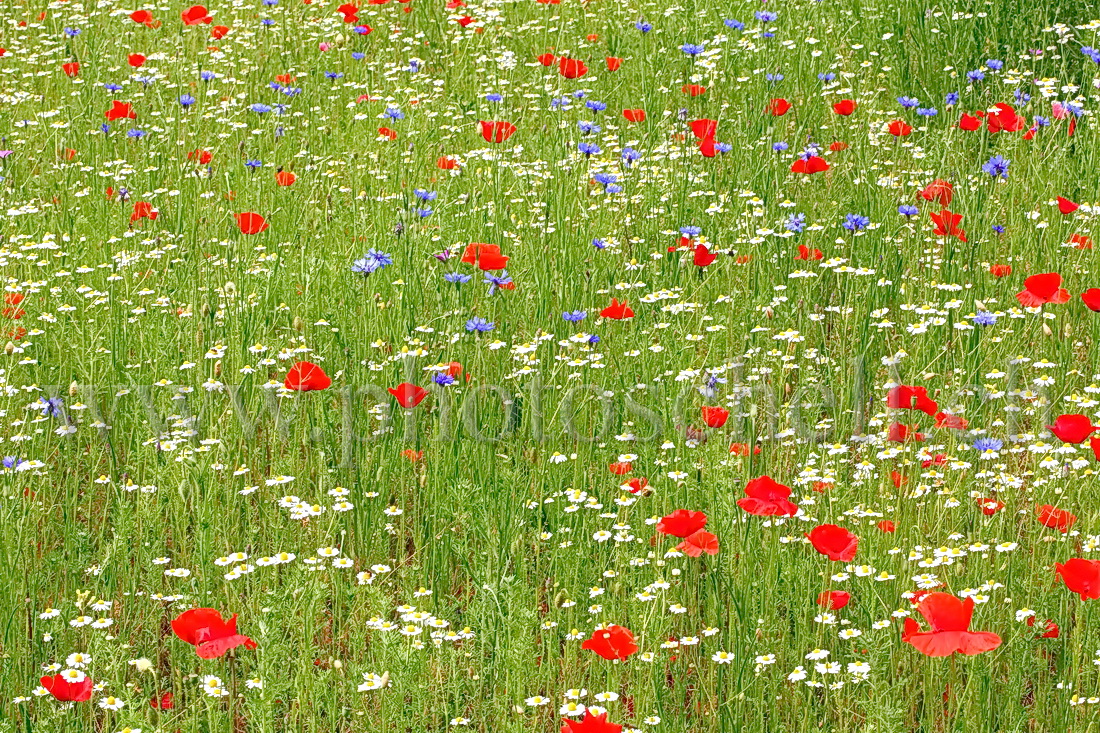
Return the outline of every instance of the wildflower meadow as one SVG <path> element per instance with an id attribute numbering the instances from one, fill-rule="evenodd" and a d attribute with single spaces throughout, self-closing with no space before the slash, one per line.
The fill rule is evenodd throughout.
<path id="1" fill-rule="evenodd" d="M 206 6 L 171 0 L 0 1 L 0 457 L 0 733 L 348 733 L 369 732 L 600 733 L 1100 731 L 1100 272 L 1093 240 L 1100 232 L 1100 9 L 1095 2 L 860 0 L 210 0 Z"/>

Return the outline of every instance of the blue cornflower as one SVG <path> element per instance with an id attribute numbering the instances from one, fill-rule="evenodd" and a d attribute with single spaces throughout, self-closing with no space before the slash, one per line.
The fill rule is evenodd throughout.
<path id="1" fill-rule="evenodd" d="M 401 110 L 397 108 L 393 107 L 387 107 L 384 113 L 384 117 L 389 119 L 396 120 L 401 120 L 405 118 L 405 116 Z"/>
<path id="2" fill-rule="evenodd" d="M 262 4 L 265 6 L 269 7 L 278 5 L 278 0 L 262 0 Z"/>
<path id="3" fill-rule="evenodd" d="M 602 239 L 598 238 L 594 238 L 592 241 L 592 246 L 598 250 L 606 249 L 607 245 Z"/>
<path id="4" fill-rule="evenodd" d="M 588 142 L 583 142 L 578 144 L 578 151 L 587 156 L 597 155 L 602 151 L 597 144 Z"/>
<path id="5" fill-rule="evenodd" d="M 76 36 L 80 34 L 82 30 L 74 28 L 66 27 L 63 31 L 67 36 L 71 38 Z"/>
<path id="6" fill-rule="evenodd" d="M 1014 90 L 1014 98 L 1017 103 L 1023 105 L 1028 103 L 1031 99 L 1031 95 L 1027 93 L 1020 89 Z"/>
<path id="7" fill-rule="evenodd" d="M 263 19 L 261 22 L 262 25 L 267 26 L 271 26 L 275 24 L 275 21 L 271 19 Z"/>
<path id="8" fill-rule="evenodd" d="M 910 204 L 903 204 L 898 207 L 898 213 L 905 216 L 909 217 L 917 215 L 920 212 L 917 206 Z"/>
<path id="9" fill-rule="evenodd" d="M 583 99 L 588 95 L 583 90 L 577 90 L 572 93 L 572 96 L 576 99 L 581 100 L 579 99 Z"/>
<path id="10" fill-rule="evenodd" d="M 565 321 L 572 322 L 578 322 L 585 319 L 587 315 L 586 311 L 580 310 L 569 312 L 565 312 L 561 315 Z"/>
<path id="11" fill-rule="evenodd" d="M 492 93 L 485 95 L 485 100 L 491 102 L 496 102 L 494 103 L 502 102 L 504 98 L 502 94 L 496 93 Z"/>
<path id="12" fill-rule="evenodd" d="M 583 134 L 588 134 L 599 133 L 601 130 L 600 126 L 592 122 L 584 120 L 578 121 L 578 129 Z"/>
<path id="13" fill-rule="evenodd" d="M 372 30 L 369 26 L 361 25 L 356 25 L 353 29 L 356 34 L 361 35 L 368 35 Z"/>
<path id="14" fill-rule="evenodd" d="M 465 325 L 465 329 L 469 332 L 483 333 L 493 330 L 495 324 L 480 317 L 475 317 L 466 321 Z"/>
<path id="15" fill-rule="evenodd" d="M 585 103 L 586 108 L 595 112 L 601 112 L 607 109 L 607 104 L 603 102 L 594 100 L 590 100 Z"/>
<path id="16" fill-rule="evenodd" d="M 569 100 L 562 98 L 552 98 L 550 104 L 550 109 L 567 109 L 569 105 Z"/>
<path id="17" fill-rule="evenodd" d="M 756 19 L 764 23 L 774 22 L 778 17 L 778 13 L 770 11 L 756 11 L 754 15 Z"/>
<path id="18" fill-rule="evenodd" d="M 610 173 L 598 173 L 592 177 L 597 182 L 605 186 L 615 183 L 617 180 L 617 176 Z"/>
<path id="19" fill-rule="evenodd" d="M 971 71 L 966 74 L 967 78 L 971 83 L 983 81 L 985 78 L 985 74 L 981 69 Z"/>
<path id="20" fill-rule="evenodd" d="M 100 129 L 105 135 L 110 133 L 110 125 L 106 123 L 102 123 L 100 126 Z"/>
<path id="21" fill-rule="evenodd" d="M 325 77 L 331 80 L 337 80 L 344 77 L 344 73 L 340 72 L 327 71 L 323 73 Z"/>
<path id="22" fill-rule="evenodd" d="M 817 78 L 822 81 L 829 82 L 836 80 L 836 74 L 832 72 L 825 72 L 817 74 Z"/>
<path id="23" fill-rule="evenodd" d="M 919 106 L 919 100 L 915 98 L 907 96 L 902 96 L 897 98 L 898 103 L 904 108 L 909 109 Z"/>
<path id="24" fill-rule="evenodd" d="M 5 456 L 2 461 L 3 468 L 17 468 L 27 461 L 25 459 L 15 456 Z"/>
<path id="25" fill-rule="evenodd" d="M 694 56 L 702 53 L 706 50 L 704 44 L 684 44 L 679 49 L 689 56 Z"/>
<path id="26" fill-rule="evenodd" d="M 917 115 L 927 117 L 932 117 L 937 115 L 939 111 L 934 108 L 917 108 L 916 113 Z"/>
<path id="27" fill-rule="evenodd" d="M 200 79 L 205 82 L 208 82 L 216 78 L 216 73 L 207 70 L 200 72 Z"/>
<path id="28" fill-rule="evenodd" d="M 842 227 L 850 231 L 859 231 L 865 229 L 870 223 L 870 219 L 865 216 L 857 214 L 847 214 L 845 220 L 842 224 Z"/>
<path id="29" fill-rule="evenodd" d="M 483 283 L 488 284 L 488 295 L 493 295 L 499 287 L 513 283 L 512 279 L 504 269 L 499 276 L 494 275 L 488 272 L 484 273 Z"/>
<path id="30" fill-rule="evenodd" d="M 767 82 L 778 82 L 783 81 L 785 77 L 782 73 L 768 73 L 765 77 Z"/>
<path id="31" fill-rule="evenodd" d="M 360 61 L 365 59 L 366 54 L 362 52 L 352 52 L 351 57 L 355 60 Z"/>
<path id="32" fill-rule="evenodd" d="M 142 84 L 145 88 L 151 84 L 155 81 L 152 77 L 136 77 L 135 80 Z"/>
<path id="33" fill-rule="evenodd" d="M 393 264 L 391 255 L 371 248 L 364 256 L 354 261 L 351 268 L 351 271 L 368 275 L 376 271 Z"/>
<path id="34" fill-rule="evenodd" d="M 1004 65 L 1003 61 L 995 59 L 991 59 L 986 61 L 986 66 L 990 69 L 996 71 L 1002 69 Z"/>
<path id="35" fill-rule="evenodd" d="M 972 318 L 972 319 L 976 325 L 986 326 L 993 325 L 996 323 L 998 317 L 996 314 L 986 311 L 978 311 Z"/>
<path id="36" fill-rule="evenodd" d="M 139 129 L 132 129 L 127 131 L 127 137 L 139 139 L 145 136 L 146 132 Z"/>
<path id="37" fill-rule="evenodd" d="M 715 151 L 722 153 L 727 153 L 731 151 L 733 146 L 729 143 L 721 142 L 715 144 Z"/>
<path id="38" fill-rule="evenodd" d="M 468 283 L 473 278 L 469 275 L 456 272 L 447 272 L 443 277 L 445 281 L 456 284 L 456 285 Z"/>
<path id="39" fill-rule="evenodd" d="M 772 144 L 772 150 L 779 152 L 786 151 L 789 147 L 788 143 L 784 141 L 780 141 Z"/>
<path id="40" fill-rule="evenodd" d="M 418 208 L 414 210 L 416 214 L 419 218 L 427 218 L 431 216 L 434 212 L 429 206 L 425 208 Z"/>
<path id="41" fill-rule="evenodd" d="M 1000 177 L 1007 180 L 1009 166 L 1011 161 L 998 154 L 993 156 L 982 166 L 982 170 L 994 178 Z"/>
<path id="42" fill-rule="evenodd" d="M 41 410 L 43 416 L 61 417 L 64 404 L 62 399 L 58 397 L 44 399 L 40 397 L 33 405 L 37 409 Z"/>
<path id="43" fill-rule="evenodd" d="M 950 107 L 958 104 L 959 100 L 959 96 L 958 92 L 950 92 L 945 95 L 945 105 Z"/>
<path id="44" fill-rule="evenodd" d="M 653 27 L 652 24 L 646 21 L 637 21 L 634 25 L 635 28 L 643 33 L 647 33 L 651 31 Z"/>
<path id="45" fill-rule="evenodd" d="M 693 238 L 697 237 L 701 234 L 702 230 L 699 226 L 690 225 L 679 228 L 680 234 L 686 237 Z"/>
<path id="46" fill-rule="evenodd" d="M 1035 122 L 1036 126 L 1042 127 L 1049 126 L 1050 122 L 1048 118 L 1041 116 L 1035 116 Z"/>
<path id="47" fill-rule="evenodd" d="M 112 92 L 122 91 L 123 87 L 122 86 L 114 83 L 107 83 L 103 85 L 105 90 Z"/>
<path id="48" fill-rule="evenodd" d="M 587 339 L 588 343 L 594 345 L 600 343 L 601 340 L 599 336 L 592 334 Z"/>
<path id="49" fill-rule="evenodd" d="M 1002 234 L 1006 231 L 1004 226 L 1000 225 L 994 225 L 991 227 L 994 232 L 998 234 Z"/>
<path id="50" fill-rule="evenodd" d="M 429 191 L 417 188 L 418 189 L 414 189 L 414 195 L 419 199 L 423 201 L 433 201 L 437 199 L 438 193 L 433 191 Z"/>
<path id="51" fill-rule="evenodd" d="M 745 29 L 745 24 L 739 20 L 731 19 L 727 19 L 723 21 L 725 26 L 734 30 L 741 31 Z"/>
<path id="52" fill-rule="evenodd" d="M 433 375 L 432 380 L 435 384 L 446 387 L 454 384 L 456 381 L 454 377 L 446 373 L 438 372 Z"/>
<path id="53" fill-rule="evenodd" d="M 245 162 L 245 166 L 253 170 L 257 168 L 262 167 L 262 161 L 255 159 L 247 159 Z"/>
<path id="54" fill-rule="evenodd" d="M 637 160 L 642 157 L 641 153 L 629 147 L 623 149 L 621 156 L 628 168 L 629 168 L 632 162 Z"/>
<path id="55" fill-rule="evenodd" d="M 795 233 L 801 233 L 804 229 L 806 222 L 806 216 L 802 213 L 796 213 L 789 216 L 785 223 L 785 228 L 789 231 Z"/>
<path id="56" fill-rule="evenodd" d="M 418 73 L 420 66 L 420 62 L 416 60 L 411 60 L 409 63 L 409 67 L 408 71 L 411 73 Z"/>
<path id="57" fill-rule="evenodd" d="M 197 100 L 193 96 L 186 94 L 179 96 L 178 101 L 182 107 L 186 108 L 196 103 Z"/>
<path id="58" fill-rule="evenodd" d="M 250 110 L 258 114 L 264 114 L 268 113 L 272 111 L 272 107 L 268 105 L 260 103 L 255 103 L 250 106 Z"/>
<path id="59" fill-rule="evenodd" d="M 1001 450 L 1004 444 L 1002 440 L 996 438 L 984 437 L 976 439 L 973 445 L 974 449 L 981 453 L 994 452 Z"/>

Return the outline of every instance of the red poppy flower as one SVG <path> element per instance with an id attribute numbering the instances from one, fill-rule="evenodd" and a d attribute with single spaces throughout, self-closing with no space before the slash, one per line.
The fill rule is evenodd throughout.
<path id="1" fill-rule="evenodd" d="M 256 643 L 248 637 L 237 633 L 237 614 L 223 620 L 222 615 L 219 611 L 209 608 L 198 608 L 185 611 L 171 622 L 173 630 L 180 639 L 195 646 L 197 654 L 204 659 L 209 659 L 223 656 L 227 651 L 242 645 L 247 649 L 256 649 Z"/>
<path id="2" fill-rule="evenodd" d="M 472 17 L 467 15 L 460 18 L 456 20 L 457 24 L 464 28 L 469 26 L 473 21 Z"/>
<path id="3" fill-rule="evenodd" d="M 846 606 L 850 601 L 851 597 L 850 593 L 842 591 L 827 591 L 821 593 L 816 600 L 816 604 L 828 610 L 839 610 Z"/>
<path id="4" fill-rule="evenodd" d="M 268 228 L 268 222 L 261 215 L 254 213 L 247 212 L 235 214 L 234 217 L 241 233 L 248 235 L 252 235 L 260 233 L 264 231 Z"/>
<path id="5" fill-rule="evenodd" d="M 315 391 L 327 389 L 332 383 L 331 379 L 320 366 L 307 361 L 302 361 L 294 364 L 289 370 L 284 382 L 284 387 L 289 390 L 296 391 Z"/>
<path id="6" fill-rule="evenodd" d="M 229 33 L 230 29 L 229 27 L 221 25 L 216 25 L 211 30 L 211 37 L 215 39 L 215 40 L 219 40 L 225 37 Z"/>
<path id="7" fill-rule="evenodd" d="M 1079 204 L 1072 201 L 1061 196 L 1057 196 L 1057 205 L 1060 212 L 1064 215 L 1071 214 L 1079 208 Z"/>
<path id="8" fill-rule="evenodd" d="M 1052 620 L 1048 619 L 1043 625 L 1039 638 L 1058 638 L 1060 634 L 1059 626 Z M 1035 617 L 1031 616 L 1026 622 L 1029 627 L 1035 627 Z"/>
<path id="9" fill-rule="evenodd" d="M 1090 310 L 1100 312 L 1100 288 L 1090 288 L 1081 294 L 1081 298 L 1084 303 Z"/>
<path id="10" fill-rule="evenodd" d="M 703 419 L 707 426 L 711 428 L 720 428 L 726 424 L 730 414 L 729 410 L 719 407 L 702 406 L 701 410 Z"/>
<path id="11" fill-rule="evenodd" d="M 755 446 L 751 449 L 749 445 L 745 443 L 734 443 L 730 445 L 729 452 L 730 454 L 738 456 L 748 456 L 750 452 L 754 455 L 760 455 L 762 451 L 759 445 Z"/>
<path id="12" fill-rule="evenodd" d="M 902 120 L 894 120 L 887 125 L 888 132 L 895 137 L 906 136 L 910 135 L 913 128 Z"/>
<path id="13" fill-rule="evenodd" d="M 384 126 L 379 128 L 378 129 L 378 134 L 390 140 L 396 140 L 398 136 L 398 133 L 390 128 Z"/>
<path id="14" fill-rule="evenodd" d="M 336 12 L 344 16 L 343 20 L 347 24 L 355 23 L 359 20 L 357 14 L 360 9 L 356 6 L 349 3 L 339 6 L 336 10 Z"/>
<path id="15" fill-rule="evenodd" d="M 690 122 L 690 127 L 696 138 L 701 140 L 716 137 L 717 120 L 709 119 L 699 119 Z"/>
<path id="16" fill-rule="evenodd" d="M 896 409 L 913 409 L 932 415 L 936 414 L 938 407 L 937 403 L 927 394 L 927 389 L 921 386 L 898 385 L 892 388 L 887 395 L 887 406 Z"/>
<path id="17" fill-rule="evenodd" d="M 80 65 L 78 62 L 70 62 L 68 63 L 62 64 L 62 71 L 71 78 L 79 75 Z"/>
<path id="18" fill-rule="evenodd" d="M 705 138 L 699 142 L 699 150 L 704 157 L 711 158 L 715 157 L 717 153 L 716 140 L 712 138 Z"/>
<path id="19" fill-rule="evenodd" d="M 792 106 L 788 100 L 781 98 L 775 98 L 770 100 L 767 106 L 767 113 L 773 116 L 783 116 L 790 110 Z"/>
<path id="20" fill-rule="evenodd" d="M 1002 264 L 991 264 L 989 270 L 991 275 L 996 278 L 1001 278 L 1012 274 L 1012 265 Z"/>
<path id="21" fill-rule="evenodd" d="M 657 531 L 663 534 L 678 537 L 683 539 L 703 529 L 707 523 L 707 515 L 702 512 L 683 509 L 679 509 L 662 518 L 656 525 Z"/>
<path id="22" fill-rule="evenodd" d="M 200 164 L 205 165 L 209 163 L 212 159 L 212 155 L 209 151 L 198 149 L 187 153 L 187 159 L 199 162 Z"/>
<path id="23" fill-rule="evenodd" d="M 830 144 L 829 149 L 831 151 L 837 152 L 845 150 L 849 148 L 848 144 L 842 141 L 835 141 Z"/>
<path id="24" fill-rule="evenodd" d="M 936 236 L 954 236 L 963 242 L 967 242 L 965 231 L 958 226 L 964 216 L 957 214 L 944 209 L 939 212 L 930 212 L 930 217 L 936 226 L 933 232 Z"/>
<path id="25" fill-rule="evenodd" d="M 945 207 L 949 206 L 953 196 L 953 187 L 951 183 L 945 180 L 937 179 L 928 185 L 917 194 L 918 197 L 931 202 L 938 202 L 941 206 Z"/>
<path id="26" fill-rule="evenodd" d="M 624 486 L 628 488 L 630 492 L 636 494 L 644 492 L 647 488 L 649 484 L 648 479 L 644 477 L 636 477 L 629 480 Z"/>
<path id="27" fill-rule="evenodd" d="M 131 13 L 129 16 L 132 21 L 138 24 L 144 25 L 148 27 L 155 27 L 156 22 L 151 12 L 147 10 L 138 10 Z"/>
<path id="28" fill-rule="evenodd" d="M 689 84 L 682 87 L 682 92 L 692 97 L 700 96 L 707 91 L 706 87 L 695 84 Z"/>
<path id="29" fill-rule="evenodd" d="M 621 461 L 609 464 L 608 468 L 611 473 L 615 475 L 624 475 L 632 471 L 633 467 L 631 463 L 627 461 Z"/>
<path id="30" fill-rule="evenodd" d="M 1001 643 L 1001 638 L 993 632 L 973 632 L 969 630 L 975 602 L 972 598 L 962 600 L 948 593 L 934 592 L 926 595 L 916 608 L 931 627 L 929 631 L 923 631 L 913 618 L 905 618 L 902 641 L 910 644 L 923 654 L 934 657 L 949 656 L 957 652 L 968 655 L 973 655 L 997 648 Z"/>
<path id="31" fill-rule="evenodd" d="M 690 535 L 676 547 L 677 550 L 690 557 L 699 557 L 704 553 L 711 555 L 716 555 L 719 551 L 719 542 L 717 537 L 711 533 L 701 530 Z"/>
<path id="32" fill-rule="evenodd" d="M 944 428 L 956 430 L 963 430 L 967 429 L 969 423 L 966 419 L 960 416 L 944 412 L 936 412 L 935 418 L 934 428 Z"/>
<path id="33" fill-rule="evenodd" d="M 286 187 L 294 184 L 296 180 L 296 175 L 288 171 L 280 170 L 275 173 L 275 180 L 277 185 Z"/>
<path id="34" fill-rule="evenodd" d="M 1090 437 L 1097 427 L 1092 424 L 1088 416 L 1080 414 L 1060 415 L 1052 425 L 1046 426 L 1054 435 L 1065 443 L 1080 444 Z"/>
<path id="35" fill-rule="evenodd" d="M 453 170 L 459 167 L 458 162 L 453 158 L 446 156 L 442 156 L 436 160 L 436 167 L 443 170 Z"/>
<path id="36" fill-rule="evenodd" d="M 794 258 L 795 260 L 816 261 L 823 259 L 823 252 L 819 249 L 811 249 L 806 245 L 798 245 L 798 253 Z"/>
<path id="37" fill-rule="evenodd" d="M 90 699 L 94 685 L 91 678 L 82 673 L 78 673 L 79 681 L 71 681 L 61 674 L 56 674 L 52 676 L 44 676 L 40 678 L 40 684 L 57 700 L 67 702 L 82 702 Z"/>
<path id="38" fill-rule="evenodd" d="M 629 308 L 628 304 L 625 300 L 621 303 L 613 297 L 611 304 L 600 312 L 601 317 L 617 320 L 621 320 L 633 318 L 635 314 L 633 310 Z"/>
<path id="39" fill-rule="evenodd" d="M 461 261 L 468 264 L 472 264 L 484 271 L 499 270 L 506 268 L 510 258 L 501 254 L 499 246 L 494 244 L 470 243 L 465 250 Z"/>
<path id="40" fill-rule="evenodd" d="M 1025 125 L 1024 118 L 1020 117 L 1010 105 L 1003 103 L 999 103 L 994 106 L 999 110 L 995 113 L 991 113 L 986 116 L 986 122 L 988 131 L 993 134 L 1001 131 L 1016 132 L 1024 129 Z"/>
<path id="41" fill-rule="evenodd" d="M 1078 519 L 1076 515 L 1048 504 L 1037 507 L 1037 511 L 1036 518 L 1039 523 L 1049 528 L 1056 529 L 1065 535 Z"/>
<path id="42" fill-rule="evenodd" d="M 909 441 L 920 442 L 924 441 L 925 437 L 923 433 L 918 432 L 920 426 L 916 425 L 910 425 L 894 422 L 889 427 L 887 438 L 888 441 L 902 443 Z"/>
<path id="43" fill-rule="evenodd" d="M 1090 440 L 1090 446 L 1097 461 L 1100 461 L 1100 437 L 1091 437 Z"/>
<path id="44" fill-rule="evenodd" d="M 737 501 L 738 506 L 747 513 L 759 516 L 794 516 L 798 510 L 798 506 L 789 500 L 791 489 L 787 486 L 778 483 L 769 476 L 765 475 L 748 481 L 744 489 L 746 496 Z"/>
<path id="45" fill-rule="evenodd" d="M 992 498 L 979 498 L 975 501 L 985 516 L 992 516 L 1005 507 L 1004 503 Z"/>
<path id="46" fill-rule="evenodd" d="M 852 115 L 857 108 L 857 104 L 852 100 L 848 99 L 844 99 L 833 105 L 833 110 L 837 115 L 846 116 Z"/>
<path id="47" fill-rule="evenodd" d="M 558 66 L 560 75 L 568 79 L 575 79 L 584 76 L 588 70 L 586 65 L 583 61 L 579 60 L 561 57 Z"/>
<path id="48" fill-rule="evenodd" d="M 646 114 L 644 109 L 624 109 L 622 115 L 628 122 L 637 123 L 644 122 L 646 118 Z"/>
<path id="49" fill-rule="evenodd" d="M 133 109 L 131 104 L 117 101 L 112 101 L 112 107 L 104 113 L 105 117 L 108 121 L 115 121 L 121 119 L 136 119 L 137 116 Z"/>
<path id="50" fill-rule="evenodd" d="M 858 538 L 845 528 L 832 524 L 824 524 L 816 527 L 806 535 L 812 545 L 817 552 L 825 555 L 834 561 L 850 562 L 855 557 L 858 545 Z"/>
<path id="51" fill-rule="evenodd" d="M 614 72 L 620 69 L 623 59 L 618 57 L 606 57 L 605 61 L 607 68 L 609 72 Z"/>
<path id="52" fill-rule="evenodd" d="M 695 246 L 693 254 L 693 264 L 698 267 L 704 268 L 716 261 L 717 255 L 710 252 L 705 245 L 699 244 Z"/>
<path id="53" fill-rule="evenodd" d="M 1077 249 L 1082 250 L 1093 249 L 1093 240 L 1088 236 L 1077 233 L 1073 233 L 1070 237 L 1067 243 L 1072 245 Z"/>
<path id="54" fill-rule="evenodd" d="M 974 131 L 979 130 L 982 126 L 982 118 L 963 113 L 959 123 L 958 127 L 966 131 Z"/>
<path id="55" fill-rule="evenodd" d="M 401 407 L 407 409 L 413 408 L 420 404 L 429 393 L 424 389 L 414 384 L 408 383 L 401 383 L 397 387 L 388 389 L 388 392 L 393 395 Z"/>
<path id="56" fill-rule="evenodd" d="M 1045 273 L 1028 277 L 1024 283 L 1024 290 L 1016 295 L 1020 303 L 1026 307 L 1037 307 L 1048 303 L 1057 304 L 1066 303 L 1071 298 L 1067 289 L 1061 288 L 1062 278 L 1059 273 Z"/>
<path id="57" fill-rule="evenodd" d="M 194 5 L 181 13 L 181 17 L 185 25 L 190 26 L 202 24 L 210 24 L 212 20 L 204 6 L 200 5 Z"/>
<path id="58" fill-rule="evenodd" d="M 586 710 L 583 719 L 579 721 L 567 719 L 563 719 L 565 723 L 561 728 L 560 733 L 621 733 L 623 726 L 607 722 L 608 713 L 604 712 L 597 716 Z"/>
<path id="59" fill-rule="evenodd" d="M 791 171 L 795 173 L 806 174 L 810 174 L 827 171 L 830 167 L 828 163 L 820 156 L 811 156 L 805 159 L 801 158 L 797 159 L 791 166 Z"/>
<path id="60" fill-rule="evenodd" d="M 1100 599 L 1100 560 L 1092 560 L 1077 558 L 1073 558 L 1064 563 L 1055 563 L 1055 570 L 1061 577 L 1067 588 L 1073 592 L 1080 594 L 1081 600 L 1091 600 Z"/>
<path id="61" fill-rule="evenodd" d="M 638 647 L 635 643 L 633 633 L 627 628 L 617 625 L 611 625 L 605 628 L 595 630 L 590 638 L 582 643 L 582 649 L 590 650 L 607 660 L 624 660 L 638 651 Z"/>
<path id="62" fill-rule="evenodd" d="M 554 54 L 550 53 L 545 53 L 538 56 L 537 59 L 542 65 L 548 67 L 552 65 L 556 62 L 557 58 Z"/>
<path id="63" fill-rule="evenodd" d="M 158 698 L 156 697 L 151 698 L 150 702 L 150 706 L 155 709 L 169 710 L 174 708 L 173 693 L 171 692 L 167 692 Z"/>
<path id="64" fill-rule="evenodd" d="M 147 218 L 151 220 L 156 220 L 159 212 L 154 209 L 151 203 L 143 201 L 137 201 L 134 205 L 133 212 L 130 218 L 131 223 L 135 222 L 143 218 Z"/>
<path id="65" fill-rule="evenodd" d="M 887 533 L 893 533 L 897 530 L 894 522 L 889 520 L 882 520 L 876 525 L 880 530 Z"/>
<path id="66" fill-rule="evenodd" d="M 477 122 L 479 134 L 488 142 L 493 143 L 502 143 L 506 141 L 515 133 L 517 128 L 514 124 L 504 121 L 494 121 L 492 122 L 482 121 Z"/>

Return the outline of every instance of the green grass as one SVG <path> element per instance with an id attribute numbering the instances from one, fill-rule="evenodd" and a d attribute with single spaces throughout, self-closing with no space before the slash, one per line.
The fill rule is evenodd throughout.
<path id="1" fill-rule="evenodd" d="M 1 473 L 0 731 L 147 732 L 558 731 L 564 692 L 577 687 L 627 729 L 662 731 L 1094 731 L 1099 609 L 1066 589 L 1051 566 L 1100 547 L 1096 463 L 1087 442 L 1068 455 L 1043 427 L 1065 412 L 1096 416 L 1100 319 L 1077 296 L 1100 283 L 1095 251 L 1065 244 L 1073 234 L 1095 237 L 1100 159 L 1093 119 L 1100 68 L 1079 50 L 1100 43 L 1095 3 L 613 2 L 423 2 L 362 7 L 371 35 L 357 36 L 329 2 L 210 2 L 214 22 L 232 29 L 221 41 L 180 21 L 181 2 L 146 6 L 163 25 L 146 29 L 127 18 L 137 5 L 25 1 L 0 4 L 0 166 L 5 292 L 25 297 L 0 319 L 1 453 L 36 462 Z M 920 573 L 935 573 L 948 592 L 981 589 L 972 627 L 1001 634 L 1000 648 L 978 656 L 928 659 L 900 640 L 900 618 Z M 171 632 L 170 621 L 189 606 L 229 612 L 259 647 L 207 661 Z M 705 511 L 722 548 L 714 557 L 665 556 L 676 544 L 646 521 L 682 508 Z M 34 692 L 44 668 L 80 651 L 93 657 L 86 673 L 105 688 L 71 708 Z M 933 236 L 927 201 L 911 219 L 896 209 L 935 179 L 950 179 L 968 241 Z M 830 580 L 847 565 L 814 553 L 802 534 L 826 521 L 851 528 L 871 576 Z M 959 116 L 1003 102 L 1052 121 L 1032 138 L 957 129 Z M 791 487 L 804 515 L 770 522 L 736 506 L 748 479 L 766 474 Z M 891 383 L 920 384 L 970 429 L 933 428 L 931 417 L 886 408 Z M 459 257 L 469 242 L 500 244 L 515 288 L 493 293 Z M 429 386 L 431 366 L 457 361 L 468 375 L 406 412 L 384 390 L 405 381 Z M 1028 274 L 1060 272 L 1073 300 L 1029 313 L 1014 298 Z M 642 652 L 611 664 L 580 646 L 599 623 L 629 626 Z M 454 641 L 378 629 L 372 619 L 399 624 L 402 603 L 471 632 Z M 298 359 L 319 363 L 334 380 L 329 390 L 294 394 L 277 388 Z M 795 176 L 789 166 L 808 143 L 846 142 L 823 175 Z M 698 226 L 718 261 L 702 270 L 676 245 L 681 227 Z M 713 118 L 727 153 L 702 158 L 686 121 Z M 1035 506 L 1050 503 L 1073 512 L 1079 522 L 1064 535 L 1035 521 Z M 587 61 L 588 75 L 569 81 L 535 59 L 546 51 Z M 868 679 L 814 673 L 813 649 L 841 664 L 867 662 Z M 814 600 L 824 590 L 849 590 L 854 600 L 826 625 Z M 910 552 L 975 546 L 953 563 L 925 569 Z M 482 140 L 477 121 L 510 120 L 518 132 L 500 146 Z M 365 277 L 350 268 L 370 247 L 390 254 L 394 264 Z M 229 581 L 215 558 L 244 551 L 254 570 Z M 1083 107 L 1074 136 L 1050 112 L 1054 99 Z M 893 421 L 919 424 L 926 442 L 888 443 Z M 1004 440 L 999 458 L 981 461 L 969 447 L 980 434 Z M 270 228 L 247 237 L 233 223 L 236 212 L 262 213 Z M 702 431 L 701 405 L 729 406 L 727 425 Z M 325 511 L 301 520 L 277 502 L 286 494 Z M 995 153 L 1011 160 L 1007 181 L 994 181 L 981 167 Z M 102 123 L 112 100 L 131 103 L 138 119 Z M 633 320 L 600 319 L 612 297 L 629 301 Z M 758 9 L 779 12 L 774 38 L 761 38 Z M 995 326 L 957 329 L 982 309 L 1000 314 Z M 359 693 L 363 673 L 387 673 L 389 687 Z M 692 62 L 678 46 L 702 42 L 719 53 Z M 838 689 L 787 680 L 798 665 Z M 991 58 L 1005 63 L 974 85 L 965 76 Z M 114 619 L 107 629 L 69 626 L 81 614 Z M 939 111 L 927 119 L 898 105 L 899 95 Z M 135 201 L 149 201 L 159 216 L 130 223 Z M 204 696 L 202 676 L 218 675 L 228 695 Z M 637 456 L 627 478 L 607 470 L 623 453 Z M 643 475 L 653 493 L 633 496 L 619 484 Z M 60 417 L 27 406 L 54 396 L 64 403 Z M 995 495 L 1006 508 L 985 517 L 974 499 Z M 1052 203 L 1059 194 L 1087 206 L 1066 217 Z M 316 553 L 332 546 L 353 565 L 341 570 Z M 763 113 L 773 96 L 793 102 L 785 117 Z M 840 228 L 847 213 L 870 218 L 862 233 Z M 596 174 L 615 173 L 621 193 L 602 193 Z M 281 74 L 301 93 L 290 97 L 267 87 Z M 794 260 L 798 245 L 823 251 L 823 262 Z M 1060 625 L 1059 639 L 1035 639 L 1044 619 Z M 896 118 L 915 128 L 902 139 L 883 131 Z M 414 189 L 438 193 L 422 219 Z M 783 222 L 804 213 L 807 230 L 788 236 Z M 474 316 L 496 324 L 479 336 L 463 327 Z M 830 110 L 843 97 L 860 105 L 850 118 Z M 295 561 L 264 568 L 255 560 L 283 552 Z M 704 398 L 708 368 L 728 381 Z M 759 455 L 730 455 L 731 442 L 760 446 Z M 170 691 L 175 707 L 157 711 L 148 701 Z M 647 121 L 627 124 L 622 109 L 644 108 Z M 275 184 L 278 167 L 298 176 L 289 188 Z M 108 694 L 126 701 L 118 712 L 97 705 Z M 991 263 L 1012 264 L 1010 277 L 992 278 Z M 443 281 L 446 271 L 473 275 L 466 285 Z M 455 156 L 459 170 L 439 170 L 439 156 Z M 583 140 L 602 148 L 589 158 L 576 151 Z M 654 602 L 635 597 L 661 580 Z M 563 110 L 550 102 L 586 91 Z M 632 538 L 595 542 L 600 530 Z M 624 147 L 643 157 L 624 167 Z M 1035 629 L 1017 618 L 1034 608 Z"/>

